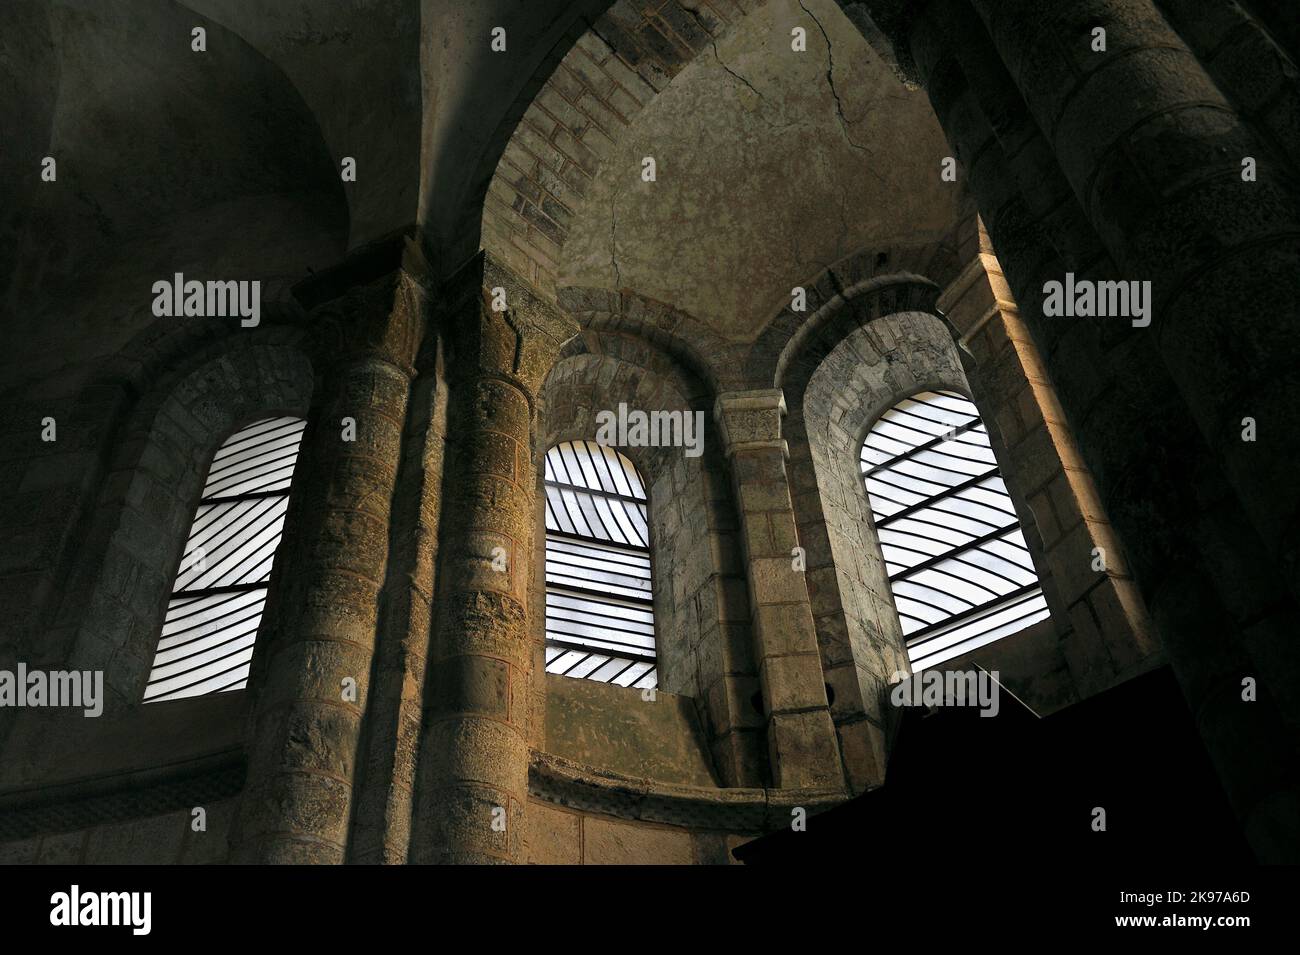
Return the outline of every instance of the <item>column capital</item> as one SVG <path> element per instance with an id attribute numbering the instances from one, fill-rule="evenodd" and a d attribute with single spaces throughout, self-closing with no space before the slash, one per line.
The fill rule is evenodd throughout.
<path id="1" fill-rule="evenodd" d="M 726 453 L 729 457 L 739 452 L 768 449 L 779 450 L 788 458 L 787 444 L 781 435 L 781 421 L 787 410 L 782 389 L 777 388 L 738 392 L 726 392 L 718 395 L 715 403 L 714 415 Z"/>
<path id="2" fill-rule="evenodd" d="M 386 362 L 400 369 L 409 377 L 413 377 L 415 358 L 426 328 L 427 294 L 419 283 L 400 268 L 375 280 L 349 288 L 346 292 L 314 308 L 310 315 L 309 345 L 315 360 L 324 367 L 372 359 Z"/>
<path id="3" fill-rule="evenodd" d="M 496 375 L 513 379 L 531 395 L 536 392 L 566 343 L 579 332 L 579 324 L 486 250 L 481 250 L 446 281 L 443 287 L 443 322 L 455 352 L 448 369 L 453 376 Z"/>

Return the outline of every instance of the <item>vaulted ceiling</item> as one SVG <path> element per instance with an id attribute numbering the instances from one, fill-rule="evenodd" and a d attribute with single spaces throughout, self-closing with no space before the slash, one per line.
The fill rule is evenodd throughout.
<path id="1" fill-rule="evenodd" d="M 284 286 L 339 262 L 350 251 L 396 230 L 418 225 L 433 260 L 462 237 L 521 111 L 574 40 L 610 6 L 610 0 L 303 0 L 294 4 L 246 0 L 5 0 L 0 17 L 0 128 L 24 149 L 0 149 L 0 381 L 37 381 L 92 365 L 149 326 L 150 283 L 180 270 L 196 277 L 262 278 Z M 960 197 L 937 176 L 944 141 L 923 93 L 905 88 L 832 0 L 746 0 L 747 15 L 731 0 L 715 0 L 731 9 L 735 26 L 685 67 L 636 117 L 577 210 L 558 270 L 559 285 L 634 289 L 697 315 L 728 339 L 749 340 L 798 284 L 855 250 L 938 238 L 952 225 Z M 58 183 L 40 182 L 40 159 L 58 159 Z M 490 51 L 492 27 L 507 28 L 507 52 Z M 642 157 L 657 159 L 657 182 L 640 181 Z M 207 52 L 191 51 L 191 29 L 207 29 Z M 344 156 L 357 162 L 357 182 L 339 180 Z M 790 49 L 794 27 L 807 30 L 807 52 Z"/>
<path id="2" fill-rule="evenodd" d="M 607 157 L 563 252 L 558 284 L 633 289 L 693 314 L 727 339 L 750 340 L 790 298 L 790 291 L 854 251 L 937 241 L 954 228 L 961 187 L 940 180 L 940 161 L 949 151 L 924 91 L 907 89 L 832 0 L 768 0 L 683 71 L 637 115 L 614 156 Z M 640 175 L 644 156 L 656 159 L 657 181 L 644 183 Z M 792 30 L 806 29 L 807 51 L 792 50 Z"/>

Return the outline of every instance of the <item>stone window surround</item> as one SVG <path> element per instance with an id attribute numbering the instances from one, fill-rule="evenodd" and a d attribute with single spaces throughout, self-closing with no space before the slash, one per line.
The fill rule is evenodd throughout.
<path id="1" fill-rule="evenodd" d="M 122 513 L 100 563 L 103 568 L 92 600 L 107 598 L 115 562 L 137 562 L 145 555 L 142 537 L 152 532 L 153 567 L 167 581 L 160 595 L 155 581 L 137 580 L 127 599 L 138 614 L 128 634 L 120 636 L 112 657 L 106 662 L 96 648 L 108 635 L 90 631 L 103 617 L 88 611 L 73 653 L 73 666 L 84 666 L 90 661 L 107 665 L 106 680 L 129 706 L 141 698 L 150 665 L 136 667 L 142 658 L 152 660 L 171 588 L 212 457 L 227 437 L 259 416 L 280 414 L 306 417 L 309 411 L 312 382 L 310 366 L 305 357 L 293 357 L 257 348 L 240 348 L 198 366 L 171 389 L 149 421 L 143 449 L 120 497 L 115 498 Z M 110 474 L 102 506 L 112 507 L 114 493 L 121 485 Z M 157 504 L 150 511 L 156 518 L 152 527 L 141 521 L 140 504 Z M 290 376 L 268 376 L 262 366 L 266 360 Z M 139 614 L 138 609 L 158 609 L 152 618 Z"/>
<path id="2" fill-rule="evenodd" d="M 705 410 L 704 456 L 687 459 L 678 448 L 617 448 L 631 459 L 645 479 L 650 520 L 657 648 L 660 672 L 659 692 L 694 698 L 721 785 L 763 785 L 766 768 L 761 757 L 762 716 L 751 703 L 760 686 L 750 658 L 748 612 L 743 575 L 735 551 L 735 513 L 719 460 L 711 470 L 705 463 L 722 454 L 706 407 L 707 389 L 673 360 L 647 341 L 618 333 L 589 331 L 572 345 L 550 373 L 539 403 L 539 430 L 535 451 L 539 461 L 548 449 L 561 441 L 594 438 L 596 411 L 615 410 L 621 400 L 632 410 Z M 538 553 L 534 602 L 534 631 L 540 648 L 544 630 L 544 556 Z M 538 523 L 543 522 L 541 470 L 538 466 Z M 665 563 L 681 572 L 664 574 Z M 683 506 L 695 517 L 683 517 Z"/>
<path id="3" fill-rule="evenodd" d="M 308 417 L 314 383 L 312 366 L 291 332 L 269 327 L 206 347 L 137 398 L 114 434 L 113 451 L 95 493 L 92 519 L 83 530 L 71 585 L 56 609 L 59 631 L 71 635 L 53 666 L 104 670 L 104 715 L 86 724 L 80 712 L 21 712 L 6 740 L 15 770 L 4 777 L 3 786 L 41 787 L 173 767 L 183 774 L 198 761 L 239 748 L 248 696 L 240 691 L 144 705 L 143 692 L 175 575 L 212 456 L 231 432 L 268 413 Z M 88 775 L 85 760 L 73 756 L 89 747 L 115 754 L 111 760 L 94 762 Z M 263 628 L 270 617 L 281 568 L 276 564 Z M 186 727 L 174 726 L 181 713 Z"/>
<path id="4" fill-rule="evenodd" d="M 791 450 L 791 478 L 802 545 L 809 553 L 806 573 L 827 683 L 836 692 L 832 710 L 851 787 L 856 792 L 883 782 L 887 748 L 893 725 L 883 699 L 894 674 L 911 670 L 860 472 L 859 454 L 862 441 L 878 417 L 904 397 L 926 389 L 943 388 L 957 391 L 981 406 L 948 323 L 925 310 L 893 312 L 844 326 L 837 341 L 802 386 L 803 406 L 792 409 L 786 428 Z M 1033 518 L 1011 488 L 1039 578 L 1050 594 L 1050 569 L 1043 565 Z M 991 445 L 999 464 L 1005 467 L 1006 452 L 994 428 L 990 428 Z M 856 386 L 857 395 L 846 399 L 843 392 Z M 980 413 L 988 423 L 987 408 Z"/>

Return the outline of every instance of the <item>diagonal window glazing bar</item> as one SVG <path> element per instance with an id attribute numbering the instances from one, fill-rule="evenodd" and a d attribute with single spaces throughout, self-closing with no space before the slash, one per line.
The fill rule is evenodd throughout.
<path id="1" fill-rule="evenodd" d="M 905 399 L 883 414 L 865 438 L 861 453 L 861 468 L 893 594 L 914 671 L 934 665 L 1045 619 L 1049 614 L 1014 507 L 1003 482 L 985 428 L 973 403 L 953 391 L 926 391 Z"/>
<path id="2" fill-rule="evenodd" d="M 144 697 L 145 702 L 179 699 L 246 687 L 253 649 L 264 609 L 273 561 L 282 536 L 290 485 L 306 422 L 297 417 L 277 417 L 260 420 L 231 435 L 214 455 L 176 577 Z"/>
<path id="3" fill-rule="evenodd" d="M 546 546 L 546 670 L 551 673 L 641 688 L 655 688 L 657 679 L 647 501 L 643 480 L 630 460 L 615 450 L 588 440 L 559 443 L 546 454 L 544 471 Z"/>

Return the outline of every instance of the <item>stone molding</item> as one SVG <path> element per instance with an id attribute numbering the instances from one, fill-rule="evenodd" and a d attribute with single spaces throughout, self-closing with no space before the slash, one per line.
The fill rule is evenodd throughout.
<path id="1" fill-rule="evenodd" d="M 534 749 L 530 754 L 529 793 L 537 798 L 569 808 L 612 815 L 620 818 L 702 829 L 752 833 L 788 826 L 793 808 L 801 807 L 813 814 L 834 807 L 847 799 L 843 790 L 816 788 L 780 789 L 748 788 L 714 789 L 666 784 L 599 769 Z"/>

